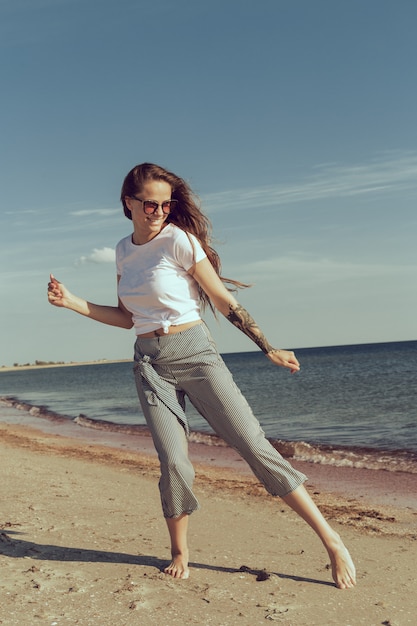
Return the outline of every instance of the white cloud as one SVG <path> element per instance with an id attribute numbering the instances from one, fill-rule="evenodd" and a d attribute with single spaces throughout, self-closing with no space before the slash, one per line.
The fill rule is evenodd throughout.
<path id="1" fill-rule="evenodd" d="M 76 265 L 87 263 L 95 263 L 99 264 L 104 263 L 115 263 L 115 249 L 107 247 L 104 247 L 100 249 L 95 248 L 88 256 L 82 256 L 76 261 Z"/>
<path id="2" fill-rule="evenodd" d="M 103 209 L 86 209 L 74 211 L 70 213 L 72 216 L 79 217 L 98 215 L 105 216 L 114 216 L 115 214 L 121 212 L 117 209 L 107 209 L 101 208 Z"/>
<path id="3" fill-rule="evenodd" d="M 294 185 L 277 184 L 268 186 L 225 191 L 205 196 L 205 201 L 211 212 L 226 209 L 237 209 L 241 210 L 247 207 L 252 207 L 256 201 L 257 208 L 321 199 L 380 193 L 393 190 L 397 192 L 402 189 L 417 189 L 417 154 L 413 152 L 405 153 L 395 153 L 386 154 L 374 159 L 369 162 L 351 166 L 332 164 L 325 164 L 316 166 L 317 173 L 308 177 Z"/>
<path id="4" fill-rule="evenodd" d="M 401 265 L 370 263 L 361 263 L 345 262 L 327 258 L 313 259 L 289 257 L 268 258 L 242 267 L 242 271 L 248 274 L 251 280 L 264 280 L 269 281 L 274 278 L 285 277 L 286 282 L 300 279 L 309 285 L 321 283 L 337 282 L 349 280 L 365 280 L 370 281 L 382 277 L 386 279 L 399 280 L 415 280 L 417 276 L 417 267 L 413 265 Z"/>

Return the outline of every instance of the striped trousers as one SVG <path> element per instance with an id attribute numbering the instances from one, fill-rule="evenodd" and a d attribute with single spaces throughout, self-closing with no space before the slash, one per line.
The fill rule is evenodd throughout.
<path id="1" fill-rule="evenodd" d="M 266 438 L 260 425 L 218 352 L 206 325 L 202 323 L 180 333 L 152 338 L 137 338 L 135 345 L 135 381 L 141 406 L 159 458 L 161 471 L 159 486 L 163 513 L 166 518 L 176 517 L 184 513 L 191 513 L 200 507 L 193 491 L 194 470 L 188 456 L 188 443 L 189 427 L 185 411 L 185 396 L 189 400 L 217 434 L 243 457 L 269 493 L 275 496 L 285 496 L 305 481 L 307 477 L 293 468 L 275 449 Z"/>

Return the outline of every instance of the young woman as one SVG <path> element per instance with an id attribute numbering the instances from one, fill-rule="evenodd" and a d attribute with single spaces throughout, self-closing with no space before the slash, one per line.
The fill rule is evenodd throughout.
<path id="1" fill-rule="evenodd" d="M 176 579 L 189 577 L 187 537 L 189 515 L 199 507 L 193 488 L 194 471 L 188 457 L 187 440 L 189 430 L 184 408 L 185 395 L 216 432 L 246 460 L 254 473 L 272 495 L 279 496 L 310 525 L 322 541 L 331 561 L 333 578 L 338 588 L 349 588 L 355 585 L 355 568 L 348 552 L 337 533 L 331 528 L 304 488 L 305 476 L 293 468 L 270 444 L 220 356 L 200 314 L 201 308 L 206 304 L 217 310 L 258 345 L 272 363 L 287 368 L 293 373 L 299 371 L 299 363 L 293 352 L 272 347 L 248 312 L 237 301 L 224 283 L 237 287 L 243 284 L 221 277 L 218 254 L 211 248 L 209 222 L 199 208 L 197 200 L 184 180 L 157 165 L 145 163 L 133 168 L 124 180 L 121 195 L 125 216 L 133 222 L 133 233 L 119 242 L 116 249 L 118 288 L 118 307 L 97 305 L 75 296 L 51 275 L 48 287 L 48 299 L 51 304 L 69 309 L 102 323 L 125 328 L 135 327 L 135 378 L 139 399 L 159 457 L 161 472 L 159 485 L 163 512 L 170 533 L 172 561 L 164 571 Z"/>

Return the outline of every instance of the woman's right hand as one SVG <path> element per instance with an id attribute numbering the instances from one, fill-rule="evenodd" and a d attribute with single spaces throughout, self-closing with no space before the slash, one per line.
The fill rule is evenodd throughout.
<path id="1" fill-rule="evenodd" d="M 132 314 L 125 308 L 120 300 L 117 306 L 110 306 L 94 304 L 73 294 L 51 274 L 48 286 L 48 300 L 52 305 L 65 308 L 99 322 L 113 326 L 127 329 L 131 329 L 133 325 Z"/>
<path id="2" fill-rule="evenodd" d="M 70 293 L 62 283 L 60 283 L 51 273 L 50 280 L 48 284 L 48 299 L 49 303 L 53 305 L 58 307 L 62 307 L 67 308 L 70 297 Z"/>

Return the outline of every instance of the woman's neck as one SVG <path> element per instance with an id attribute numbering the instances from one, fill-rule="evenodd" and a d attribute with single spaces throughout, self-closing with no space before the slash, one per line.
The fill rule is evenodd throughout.
<path id="1" fill-rule="evenodd" d="M 131 240 L 134 245 L 143 245 L 150 242 L 157 237 L 168 224 L 163 224 L 160 230 L 156 232 L 152 232 L 144 233 L 136 230 L 132 233 Z"/>

